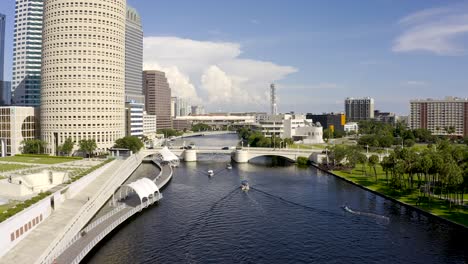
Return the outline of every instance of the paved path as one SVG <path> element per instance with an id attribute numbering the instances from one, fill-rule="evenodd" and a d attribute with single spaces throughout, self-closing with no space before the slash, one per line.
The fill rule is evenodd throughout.
<path id="1" fill-rule="evenodd" d="M 115 207 L 105 206 L 109 208 L 104 208 L 102 209 L 108 212 L 100 217 L 102 218 L 95 218 L 95 222 L 100 224 L 94 225 L 92 221 L 89 225 L 93 227 L 90 229 L 85 228 L 86 231 L 78 234 L 76 238 L 77 240 L 72 244 L 58 257 L 54 263 L 79 263 L 95 245 L 116 227 L 139 211 L 144 210 L 145 206 L 142 206 L 137 195 L 133 194 L 122 203 L 117 204 Z M 169 165 L 164 165 L 160 174 L 156 179 L 151 179 L 155 182 L 159 189 L 162 189 L 168 182 L 171 178 L 173 172 Z M 146 206 L 149 206 L 156 201 L 152 201 Z M 117 210 L 110 210 L 108 209 L 117 208 Z"/>
<path id="2" fill-rule="evenodd" d="M 58 208 L 36 228 L 6 254 L 0 259 L 0 263 L 34 263 L 56 238 L 57 235 L 62 233 L 67 223 L 73 219 L 78 211 L 88 202 L 88 197 L 92 197 L 99 191 L 103 184 L 107 182 L 113 175 L 115 170 L 118 169 L 123 161 L 117 160 L 99 176 L 95 180 L 89 184 L 73 198 L 65 200 L 62 205 Z"/>

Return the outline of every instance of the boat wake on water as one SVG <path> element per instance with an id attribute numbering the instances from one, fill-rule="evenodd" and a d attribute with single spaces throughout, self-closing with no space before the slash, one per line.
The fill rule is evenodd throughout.
<path id="1" fill-rule="evenodd" d="M 346 206 L 342 206 L 342 209 L 347 212 L 353 214 L 357 215 L 361 215 L 371 217 L 378 219 L 385 220 L 385 221 L 389 221 L 389 217 L 377 214 L 366 212 L 357 211 L 350 208 L 349 206 L 345 205 Z"/>
<path id="2" fill-rule="evenodd" d="M 254 187 L 250 187 L 250 189 L 258 192 L 267 196 L 292 205 L 303 208 L 304 209 L 315 212 L 320 213 L 326 214 L 334 216 L 338 216 L 339 215 L 329 211 L 319 209 L 301 204 L 293 201 L 288 200 L 280 196 L 275 195 L 259 189 Z"/>

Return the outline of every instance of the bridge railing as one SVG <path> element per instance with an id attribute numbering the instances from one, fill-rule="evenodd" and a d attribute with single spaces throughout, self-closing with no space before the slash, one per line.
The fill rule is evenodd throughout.
<path id="1" fill-rule="evenodd" d="M 79 211 L 72 222 L 66 227 L 61 236 L 56 238 L 38 260 L 39 263 L 53 263 L 56 258 L 67 249 L 70 244 L 70 242 L 79 232 L 82 228 L 97 211 L 109 198 L 114 192 L 116 186 L 120 186 L 121 184 L 141 162 L 142 157 L 137 154 L 132 156 L 120 164 L 116 171 L 120 177 L 111 177 L 98 191 L 96 196 L 85 206 Z"/>
<path id="2" fill-rule="evenodd" d="M 157 200 L 153 199 L 155 200 L 150 200 L 146 201 L 139 205 L 135 207 L 123 215 L 113 222 L 108 226 L 93 239 L 74 259 L 71 263 L 74 264 L 78 264 L 100 241 L 114 229 L 121 224 L 126 220 L 138 212 L 152 204 Z"/>

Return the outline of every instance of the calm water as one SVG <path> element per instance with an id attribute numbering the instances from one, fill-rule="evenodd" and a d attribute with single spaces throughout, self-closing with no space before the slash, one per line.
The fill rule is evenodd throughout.
<path id="1" fill-rule="evenodd" d="M 259 164 L 234 164 L 232 172 L 224 169 L 229 157 L 220 155 L 204 155 L 198 163 L 182 163 L 175 173 L 175 177 L 163 192 L 164 198 L 159 205 L 149 208 L 127 223 L 102 243 L 86 261 L 90 263 L 463 263 L 468 260 L 468 231 L 445 224 L 435 219 L 431 219 L 314 169 L 299 169 L 294 166 L 276 167 Z M 192 139 L 197 145 L 206 145 L 214 140 L 218 146 L 235 144 L 236 136 L 224 136 L 211 139 L 207 137 Z M 242 192 L 238 185 L 242 179 L 248 179 L 253 188 L 248 192 Z M 143 164 L 136 173 L 144 175 L 155 171 L 151 164 Z M 339 207 L 346 203 L 354 210 L 363 214 L 346 213 Z M 217 173 L 212 179 L 204 174 L 210 168 Z"/>

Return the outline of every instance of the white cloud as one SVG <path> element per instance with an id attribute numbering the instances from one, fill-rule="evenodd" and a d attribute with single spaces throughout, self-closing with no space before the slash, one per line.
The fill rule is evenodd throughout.
<path id="1" fill-rule="evenodd" d="M 467 43 L 463 43 L 462 37 L 468 33 L 468 15 L 466 14 L 468 9 L 466 5 L 458 5 L 444 8 L 433 8 L 414 13 L 400 20 L 400 25 L 406 27 L 405 31 L 395 40 L 392 50 L 396 52 L 425 51 L 441 55 L 463 55 L 466 51 L 464 47 Z"/>
<path id="2" fill-rule="evenodd" d="M 289 66 L 283 66 L 270 62 L 239 58 L 242 53 L 240 43 L 200 41 L 175 37 L 145 37 L 144 42 L 144 69 L 165 70 L 174 95 L 184 97 L 193 101 L 210 103 L 211 108 L 227 110 L 242 110 L 249 105 L 262 103 L 266 104 L 265 95 L 270 83 L 284 78 L 289 74 L 296 72 L 296 68 Z"/>
<path id="3" fill-rule="evenodd" d="M 423 81 L 411 80 L 407 80 L 409 81 L 405 81 L 403 84 L 407 86 L 426 86 L 427 84 L 427 83 Z"/>

